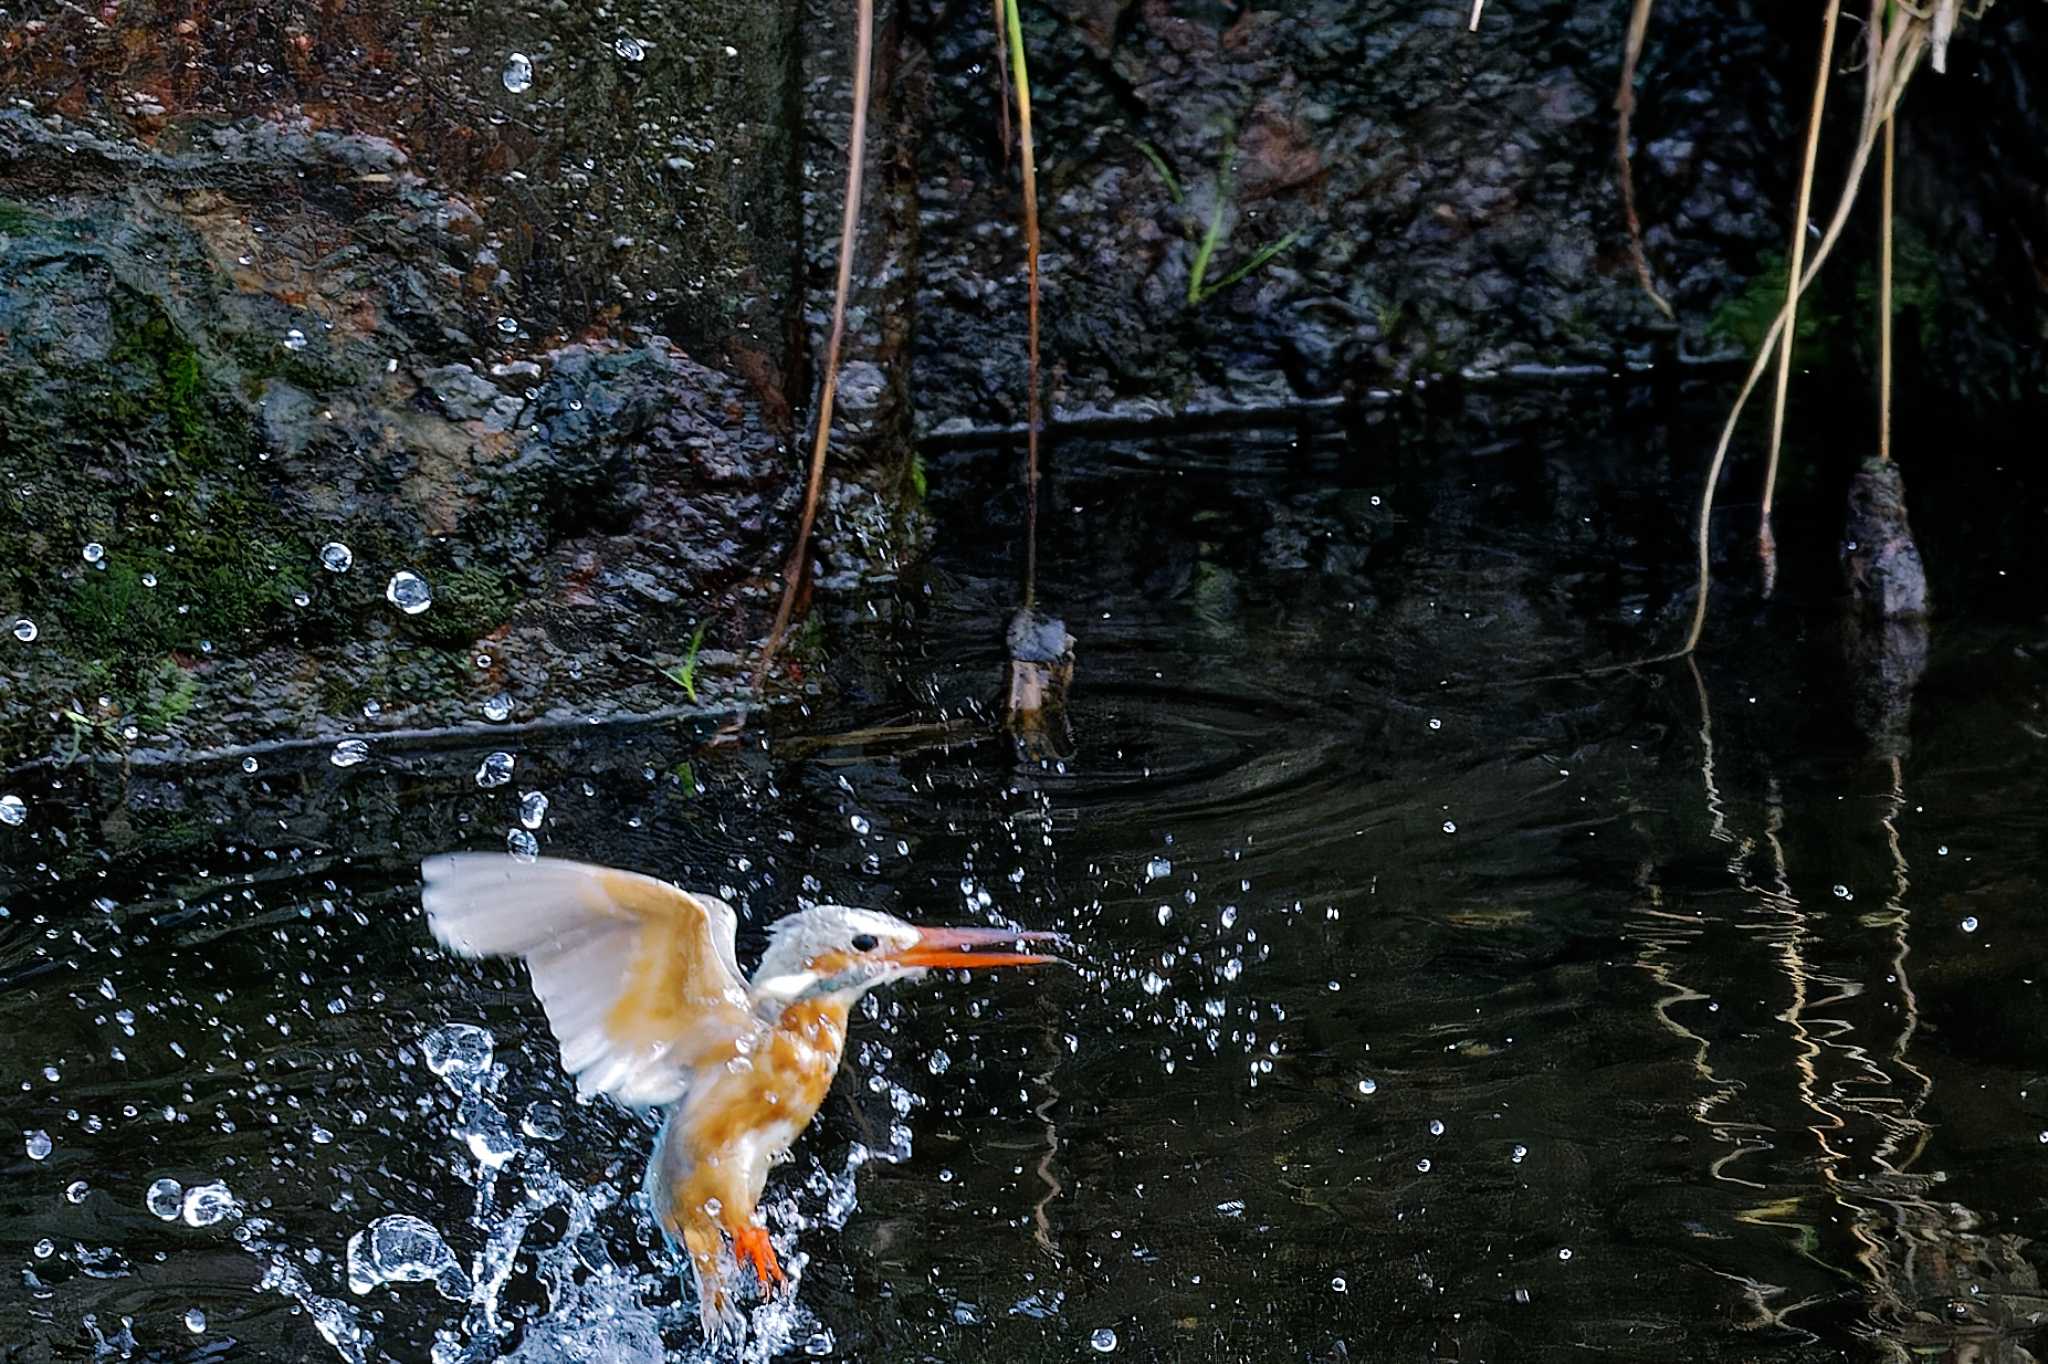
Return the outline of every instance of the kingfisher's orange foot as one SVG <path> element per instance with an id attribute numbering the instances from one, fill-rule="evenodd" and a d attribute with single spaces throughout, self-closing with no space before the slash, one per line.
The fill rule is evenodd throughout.
<path id="1" fill-rule="evenodd" d="M 786 1277 L 779 1264 L 768 1232 L 765 1227 L 748 1224 L 732 1234 L 735 1258 L 753 1268 L 764 1291 L 772 1294 L 776 1287 L 786 1283 Z"/>

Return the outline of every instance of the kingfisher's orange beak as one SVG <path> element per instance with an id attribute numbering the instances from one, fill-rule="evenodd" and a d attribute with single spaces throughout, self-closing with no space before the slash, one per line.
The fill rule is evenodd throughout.
<path id="1" fill-rule="evenodd" d="M 938 969 L 956 969 L 1047 964 L 1060 960 L 1053 956 L 1011 951 L 980 951 L 975 949 L 999 944 L 1056 939 L 1058 934 L 1039 931 L 1020 931 L 990 928 L 940 928 L 918 927 L 918 942 L 889 954 L 888 961 L 908 967 Z"/>

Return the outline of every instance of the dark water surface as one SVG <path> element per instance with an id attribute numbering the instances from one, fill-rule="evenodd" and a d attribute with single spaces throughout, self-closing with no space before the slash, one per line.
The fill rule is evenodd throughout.
<path id="1" fill-rule="evenodd" d="M 450 847 L 503 847 L 526 791 L 548 796 L 539 847 L 724 890 L 742 909 L 744 960 L 771 919 L 814 896 L 950 923 L 999 915 L 1073 935 L 1078 969 L 899 986 L 859 1021 L 840 1085 L 769 1195 L 805 1264 L 796 1301 L 763 1314 L 771 1352 L 863 1360 L 2032 1359 L 2048 1350 L 2048 962 L 2048 645 L 2037 565 L 2014 550 L 2042 520 L 2039 492 L 1928 490 L 1917 506 L 1942 605 L 1916 695 L 1850 684 L 1853 643 L 1827 599 L 1832 513 L 1786 520 L 1788 599 L 1762 608 L 1729 567 L 1702 660 L 1590 678 L 1544 676 L 1663 649 L 1683 633 L 1696 428 L 1680 420 L 1676 454 L 1596 395 L 1569 421 L 1536 427 L 1267 432 L 1061 447 L 1050 489 L 1041 598 L 1080 638 L 1067 757 L 1033 762 L 990 734 L 1016 518 L 1007 452 L 934 454 L 929 475 L 942 530 L 932 562 L 872 601 L 835 601 L 821 647 L 834 698 L 764 726 L 770 745 L 707 753 L 686 729 L 592 730 L 459 747 L 384 745 L 346 769 L 322 751 L 164 772 L 78 767 L 13 774 L 30 818 L 0 832 L 0 1247 L 0 1359 L 694 1360 L 694 1316 L 633 1199 L 649 1124 L 605 1104 L 578 1106 L 520 971 L 446 960 L 417 913 L 416 859 Z M 349 1288 L 349 1238 L 394 1213 L 424 1218 L 447 1242 L 405 1261 L 440 1280 Z M 493 746 L 517 758 L 507 785 L 475 780 Z M 1726 514 L 1731 554 L 1750 513 Z"/>

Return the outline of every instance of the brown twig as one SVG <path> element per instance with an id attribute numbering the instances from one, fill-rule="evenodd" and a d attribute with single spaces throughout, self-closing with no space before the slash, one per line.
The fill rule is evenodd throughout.
<path id="1" fill-rule="evenodd" d="M 1824 14 L 1821 42 L 1791 236 L 1784 317 L 1788 320 L 1782 332 L 1770 438 L 1760 515 L 1759 548 L 1764 570 L 1764 592 L 1769 595 L 1775 580 L 1775 549 L 1770 524 L 1793 358 L 1799 290 L 1792 284 L 1801 278 L 1821 124 L 1832 67 L 1834 43 L 1841 0 L 1829 0 Z"/>
<path id="2" fill-rule="evenodd" d="M 1635 0 L 1628 30 L 1619 88 L 1615 102 L 1617 114 L 1617 152 L 1620 192 L 1629 237 L 1632 260 L 1641 286 L 1648 297 L 1667 319 L 1676 318 L 1672 306 L 1656 289 L 1646 254 L 1641 223 L 1636 209 L 1630 148 L 1631 122 L 1635 104 L 1634 86 L 1636 73 L 1654 0 Z"/>
<path id="3" fill-rule="evenodd" d="M 1027 257 L 1028 292 L 1027 337 L 1028 350 L 1026 551 L 1023 604 L 1027 610 L 1034 606 L 1039 492 L 1040 374 L 1040 244 L 1029 82 L 1017 0 L 1004 0 L 1011 58 L 1021 164 Z"/>
<path id="4" fill-rule="evenodd" d="M 798 529 L 785 572 L 785 585 L 773 625 L 757 664 L 752 685 L 760 693 L 784 638 L 798 594 L 822 488 L 844 335 L 862 190 L 873 39 L 874 0 L 857 0 L 857 33 L 853 87 L 853 103 L 832 322 L 828 338 L 816 430 L 805 496 Z"/>

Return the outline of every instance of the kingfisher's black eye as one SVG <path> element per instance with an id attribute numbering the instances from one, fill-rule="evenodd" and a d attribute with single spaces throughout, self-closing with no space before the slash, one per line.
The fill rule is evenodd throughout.
<path id="1" fill-rule="evenodd" d="M 879 943 L 878 938 L 872 934 L 862 933 L 854 936 L 851 940 L 851 946 L 855 951 L 863 953 L 874 951 Z"/>

